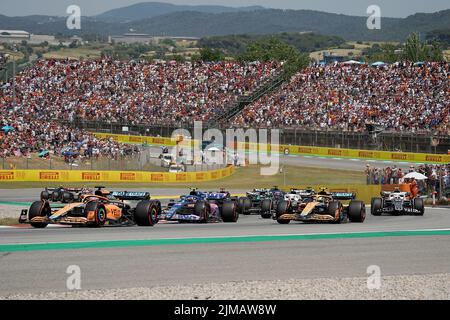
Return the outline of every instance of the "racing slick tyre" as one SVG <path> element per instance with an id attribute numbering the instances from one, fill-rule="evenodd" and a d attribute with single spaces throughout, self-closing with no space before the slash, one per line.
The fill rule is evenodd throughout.
<path id="1" fill-rule="evenodd" d="M 245 197 L 240 197 L 238 201 L 239 207 L 239 213 L 246 215 L 250 215 L 251 201 L 249 198 Z"/>
<path id="2" fill-rule="evenodd" d="M 50 199 L 50 193 L 46 190 L 45 190 L 41 192 L 40 197 L 41 201 L 45 201 Z"/>
<path id="3" fill-rule="evenodd" d="M 339 224 L 340 223 L 342 222 L 342 217 L 343 219 L 341 204 L 339 201 L 333 201 L 329 203 L 327 210 L 325 213 L 326 214 L 336 218 L 335 219 L 334 222 Z"/>
<path id="4" fill-rule="evenodd" d="M 237 209 L 237 205 L 235 201 L 226 201 L 223 203 L 221 215 L 223 222 L 229 222 L 227 223 L 233 222 L 233 223 L 237 222 L 239 217 L 239 213 Z"/>
<path id="5" fill-rule="evenodd" d="M 199 216 L 200 218 L 199 223 L 207 223 L 209 219 L 210 212 L 210 208 L 207 202 L 205 201 L 198 201 L 195 203 L 194 210 L 195 214 Z"/>
<path id="6" fill-rule="evenodd" d="M 57 202 L 61 199 L 61 195 L 59 190 L 56 190 L 52 192 L 51 197 L 51 201 L 56 202 Z"/>
<path id="7" fill-rule="evenodd" d="M 74 197 L 73 193 L 68 192 L 64 192 L 62 195 L 62 197 L 61 202 L 64 203 L 69 203 L 74 201 Z"/>
<path id="8" fill-rule="evenodd" d="M 159 201 L 142 200 L 138 203 L 134 213 L 134 220 L 138 226 L 154 226 L 159 220 L 159 216 L 161 212 L 161 205 Z"/>
<path id="9" fill-rule="evenodd" d="M 89 212 L 94 211 L 94 215 L 95 219 L 94 222 L 89 222 L 88 226 L 90 227 L 94 227 L 94 228 L 103 226 L 106 222 L 107 214 L 105 207 L 98 202 L 94 201 L 90 201 L 92 202 L 87 203 L 85 209 L 85 213 L 87 218 Z"/>
<path id="10" fill-rule="evenodd" d="M 415 212 L 415 214 L 413 215 L 422 216 L 424 215 L 424 203 L 423 199 L 419 198 L 415 198 L 413 202 L 413 207 L 414 209 L 419 211 L 420 212 Z"/>
<path id="11" fill-rule="evenodd" d="M 278 202 L 278 203 L 276 211 L 276 219 L 279 224 L 289 224 L 291 220 L 279 219 L 283 214 L 285 214 L 289 213 L 290 209 L 290 202 L 283 200 L 282 200 Z"/>
<path id="12" fill-rule="evenodd" d="M 364 222 L 366 215 L 365 204 L 361 201 L 351 201 L 348 208 L 348 215 L 350 222 L 355 222 L 360 223 Z"/>
<path id="13" fill-rule="evenodd" d="M 268 199 L 264 199 L 261 204 L 261 217 L 264 219 L 270 219 L 271 217 L 272 207 L 273 205 L 272 200 Z"/>
<path id="14" fill-rule="evenodd" d="M 375 216 L 381 216 L 382 212 L 382 199 L 380 198 L 373 198 L 371 201 L 371 214 Z"/>
<path id="15" fill-rule="evenodd" d="M 45 216 L 49 216 L 51 213 L 51 209 L 49 203 L 46 201 L 34 201 L 29 209 L 28 218 L 31 221 L 34 217 Z M 48 223 L 44 223 L 30 222 L 30 225 L 35 228 L 43 228 L 47 227 Z"/>

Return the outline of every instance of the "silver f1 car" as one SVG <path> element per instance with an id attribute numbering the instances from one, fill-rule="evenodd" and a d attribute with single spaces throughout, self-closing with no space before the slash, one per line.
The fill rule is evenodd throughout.
<path id="1" fill-rule="evenodd" d="M 371 214 L 375 216 L 380 216 L 384 213 L 386 214 L 399 215 L 403 214 L 416 215 L 420 216 L 424 215 L 424 203 L 423 199 L 419 198 L 412 198 L 410 192 L 402 192 L 397 188 L 392 192 L 381 192 L 381 198 L 373 198 L 371 202 Z"/>

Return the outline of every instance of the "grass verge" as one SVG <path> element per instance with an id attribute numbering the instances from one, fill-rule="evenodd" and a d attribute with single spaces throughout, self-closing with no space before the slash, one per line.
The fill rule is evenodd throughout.
<path id="1" fill-rule="evenodd" d="M 300 185 L 308 184 L 313 185 L 321 184 L 325 185 L 330 184 L 365 184 L 365 176 L 362 171 L 358 171 L 331 169 L 291 166 L 285 166 L 283 172 L 270 176 L 262 176 L 260 173 L 261 166 L 250 166 L 243 168 L 237 168 L 236 172 L 231 176 L 220 180 L 194 183 L 116 183 L 94 182 L 63 183 L 59 182 L 10 182 L 1 184 L 0 189 L 12 189 L 39 188 L 63 185 L 75 186 L 88 186 L 105 185 L 109 188 L 180 188 L 194 187 L 212 189 L 216 189 L 220 187 L 231 189 L 251 189 L 256 188 L 271 187 L 275 185 L 281 186 Z"/>

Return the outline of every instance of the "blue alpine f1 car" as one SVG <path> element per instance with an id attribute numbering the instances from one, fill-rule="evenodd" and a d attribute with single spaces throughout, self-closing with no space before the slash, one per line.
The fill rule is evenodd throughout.
<path id="1" fill-rule="evenodd" d="M 168 203 L 167 207 L 163 208 L 159 220 L 176 221 L 183 223 L 191 222 L 195 223 L 224 222 L 232 223 L 238 221 L 239 215 L 237 204 L 237 199 L 231 197 L 229 192 L 222 190 L 218 192 L 203 192 L 192 189 L 190 194 L 181 196 L 179 200 L 172 200 Z"/>

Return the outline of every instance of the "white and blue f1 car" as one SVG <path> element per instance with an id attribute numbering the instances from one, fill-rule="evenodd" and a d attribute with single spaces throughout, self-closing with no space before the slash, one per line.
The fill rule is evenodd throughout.
<path id="1" fill-rule="evenodd" d="M 179 200 L 171 200 L 165 209 L 164 207 L 158 220 L 175 221 L 182 223 L 190 222 L 195 223 L 222 222 L 227 222 L 232 223 L 238 221 L 239 215 L 236 199 L 230 196 L 229 192 L 223 190 L 219 192 L 201 192 L 193 188 L 190 194 L 181 196 Z"/>

